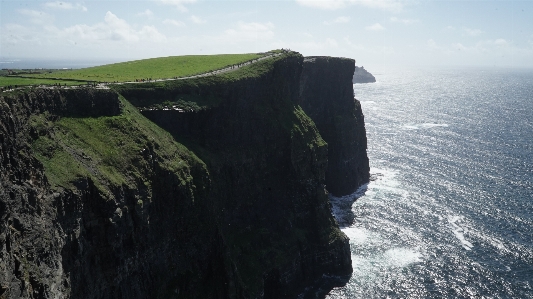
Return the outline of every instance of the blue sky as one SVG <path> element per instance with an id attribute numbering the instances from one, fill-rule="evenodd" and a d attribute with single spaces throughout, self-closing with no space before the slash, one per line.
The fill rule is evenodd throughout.
<path id="1" fill-rule="evenodd" d="M 290 48 L 307 56 L 314 55 L 341 56 L 357 59 L 357 64 L 379 68 L 393 66 L 442 66 L 467 66 L 533 68 L 533 1 L 490 1 L 368 0 L 335 0 L 309 1 L 305 0 L 243 1 L 166 0 L 112 1 L 12 1 L 0 1 L 0 56 L 2 60 L 16 59 L 27 60 L 51 59 L 56 60 L 86 60 L 108 62 L 176 55 L 259 52 L 280 48 Z"/>

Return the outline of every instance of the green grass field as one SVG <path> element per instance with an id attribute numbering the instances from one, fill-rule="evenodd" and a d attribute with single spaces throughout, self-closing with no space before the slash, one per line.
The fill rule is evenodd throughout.
<path id="1" fill-rule="evenodd" d="M 61 80 L 41 79 L 30 78 L 10 77 L 0 76 L 0 87 L 12 86 L 16 86 L 20 87 L 22 86 L 39 85 L 53 85 L 59 83 L 62 85 L 68 85 L 66 86 L 85 84 L 87 81 L 65 81 Z"/>
<path id="2" fill-rule="evenodd" d="M 177 56 L 156 58 L 132 61 L 87 68 L 54 72 L 46 74 L 31 75 L 29 74 L 24 76 L 33 78 L 44 79 L 54 78 L 63 79 L 71 79 L 83 81 L 112 82 L 122 82 L 133 81 L 137 79 L 164 79 L 176 77 L 184 77 L 199 74 L 262 57 L 260 54 L 222 54 L 220 55 L 205 55 Z"/>

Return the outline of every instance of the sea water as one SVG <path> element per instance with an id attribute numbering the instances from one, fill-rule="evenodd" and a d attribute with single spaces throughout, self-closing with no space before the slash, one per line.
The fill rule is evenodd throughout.
<path id="1" fill-rule="evenodd" d="M 346 286 L 333 289 L 326 298 L 533 298 L 533 70 L 470 69 L 466 70 L 392 70 L 374 74 L 379 82 L 354 85 L 355 97 L 361 101 L 366 125 L 372 181 L 353 194 L 340 198 L 331 197 L 335 215 L 342 229 L 350 239 L 353 273 Z"/>

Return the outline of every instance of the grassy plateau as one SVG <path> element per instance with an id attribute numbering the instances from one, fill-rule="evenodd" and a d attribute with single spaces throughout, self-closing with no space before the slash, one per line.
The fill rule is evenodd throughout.
<path id="1" fill-rule="evenodd" d="M 81 69 L 65 70 L 42 74 L 25 74 L 24 77 L 37 79 L 76 80 L 84 82 L 88 81 L 105 82 L 123 82 L 134 81 L 138 79 L 150 79 L 152 80 L 185 77 L 204 73 L 259 58 L 263 56 L 262 54 L 222 54 L 220 55 L 204 55 L 174 56 L 131 61 L 105 65 Z M 4 78 L 0 79 L 1 84 Z"/>

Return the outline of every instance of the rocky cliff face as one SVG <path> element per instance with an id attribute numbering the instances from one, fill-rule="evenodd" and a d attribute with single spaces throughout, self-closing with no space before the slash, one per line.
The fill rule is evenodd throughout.
<path id="1" fill-rule="evenodd" d="M 115 92 L 81 89 L 77 90 L 40 90 L 2 96 L 0 100 L 2 111 L 1 130 L 0 241 L 0 281 L 2 298 L 128 298 L 171 297 L 181 293 L 216 298 L 224 285 L 224 272 L 220 272 L 223 262 L 222 242 L 210 215 L 205 212 L 205 195 L 209 187 L 208 174 L 203 163 L 192 154 L 173 141 L 172 137 L 143 119 L 130 104 L 120 99 Z M 128 157 L 127 161 L 115 160 L 117 156 Z M 110 148 L 118 149 L 116 155 L 109 152 Z M 214 281 L 213 276 L 222 278 Z"/>
<path id="2" fill-rule="evenodd" d="M 314 124 L 298 105 L 301 100 L 300 76 L 304 65 L 301 55 L 290 53 L 262 66 L 264 71 L 236 80 L 221 77 L 196 80 L 157 87 L 123 86 L 116 92 L 90 89 L 68 90 L 37 90 L 0 96 L 0 174 L 0 298 L 295 298 L 303 288 L 324 275 L 345 275 L 351 273 L 351 257 L 347 238 L 339 229 L 332 215 L 324 186 L 328 160 L 328 148 Z M 144 117 L 128 100 L 140 108 L 145 103 L 163 103 L 178 99 L 203 109 L 169 109 L 143 110 Z"/>
<path id="3" fill-rule="evenodd" d="M 328 144 L 328 164 L 326 174 L 326 187 L 329 192 L 336 196 L 346 195 L 352 193 L 360 186 L 369 181 L 369 163 L 366 151 L 367 143 L 364 119 L 360 103 L 353 97 L 353 87 L 351 81 L 351 76 L 354 72 L 354 60 L 342 58 L 322 57 L 307 57 L 304 63 L 300 83 L 300 105 L 305 112 L 315 123 L 322 137 Z"/>

